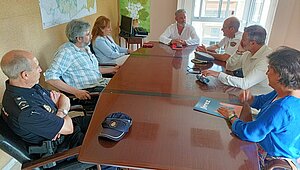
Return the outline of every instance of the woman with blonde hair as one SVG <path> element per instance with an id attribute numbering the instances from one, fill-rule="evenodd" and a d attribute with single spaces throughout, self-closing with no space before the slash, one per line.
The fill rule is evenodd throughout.
<path id="1" fill-rule="evenodd" d="M 121 47 L 115 43 L 110 34 L 112 33 L 111 23 L 110 19 L 104 16 L 99 16 L 96 20 L 94 24 L 94 26 L 92 30 L 92 47 L 94 52 L 97 59 L 100 64 L 110 63 L 114 63 L 118 62 L 115 60 L 119 59 L 127 54 L 131 53 L 132 51 L 126 48 Z"/>

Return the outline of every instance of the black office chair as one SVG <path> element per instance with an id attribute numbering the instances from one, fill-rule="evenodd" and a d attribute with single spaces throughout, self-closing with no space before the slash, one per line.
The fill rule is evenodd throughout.
<path id="1" fill-rule="evenodd" d="M 76 156 L 79 154 L 80 146 L 64 151 L 57 153 L 55 151 L 57 148 L 55 142 L 51 141 L 44 141 L 42 146 L 34 146 L 24 141 L 9 128 L 7 124 L 4 120 L 5 116 L 1 114 L 0 117 L 0 148 L 5 152 L 17 160 L 22 164 L 22 169 L 33 169 L 37 170 L 44 169 L 75 169 L 85 169 L 94 166 L 90 164 L 84 164 L 77 161 Z"/>
<path id="2" fill-rule="evenodd" d="M 108 67 L 114 67 L 118 65 L 115 63 L 102 63 L 100 64 L 99 62 L 99 66 Z M 101 75 L 105 78 L 111 78 L 115 75 L 112 73 L 105 73 L 107 74 L 103 74 Z M 95 53 L 92 46 L 92 43 L 89 44 L 89 46 L 91 51 L 95 56 Z"/>
<path id="3" fill-rule="evenodd" d="M 75 97 L 74 95 L 63 92 L 70 100 L 71 104 L 71 108 L 72 107 L 76 106 L 75 107 L 79 106 L 82 107 L 77 110 L 80 110 L 82 108 L 84 115 L 89 115 L 93 114 L 94 109 L 99 97 L 99 93 L 101 92 L 95 93 L 97 92 L 91 93 L 90 92 L 91 98 L 90 100 L 81 100 Z"/>
<path id="4" fill-rule="evenodd" d="M 93 113 L 94 109 L 99 97 L 99 95 L 102 91 L 105 88 L 101 86 L 96 86 L 98 87 L 83 89 L 89 91 L 91 98 L 90 100 L 82 100 L 78 99 L 75 95 L 62 91 L 59 91 L 64 94 L 70 99 L 71 107 L 73 111 L 76 111 L 75 108 L 79 110 L 79 111 L 83 111 L 84 115 L 90 115 Z M 64 82 L 65 82 L 61 76 L 60 79 L 61 80 Z"/>

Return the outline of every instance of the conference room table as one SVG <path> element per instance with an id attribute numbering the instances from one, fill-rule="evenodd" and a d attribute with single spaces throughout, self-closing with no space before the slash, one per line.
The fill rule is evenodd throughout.
<path id="1" fill-rule="evenodd" d="M 159 54 L 157 51 L 168 51 L 169 46 L 157 43 L 154 43 L 154 47 L 145 49 L 143 48 L 138 50 L 132 55 L 128 59 L 112 79 L 100 96 L 79 154 L 78 160 L 84 162 L 96 164 L 107 165 L 138 169 L 174 169 L 186 170 L 199 169 L 203 170 L 226 169 L 259 169 L 259 167 L 256 144 L 243 141 L 231 134 L 230 126 L 225 119 L 194 110 L 192 109 L 201 96 L 215 98 L 221 101 L 231 103 L 237 102 L 233 97 L 240 89 L 227 87 L 216 79 L 210 78 L 208 85 L 202 83 L 197 80 L 195 74 L 191 74 L 187 71 L 191 68 L 222 70 L 222 63 L 215 62 L 202 65 L 195 65 L 189 61 L 194 57 L 192 48 L 188 47 L 190 52 L 175 56 L 175 52 L 171 51 Z M 123 112 L 129 115 L 134 121 L 130 130 L 123 139 L 118 142 L 111 141 L 98 136 L 102 129 L 101 123 L 107 115 L 116 112 Z"/>
<path id="2" fill-rule="evenodd" d="M 153 42 L 149 42 L 154 45 L 153 46 L 152 48 L 140 48 L 130 55 L 133 56 L 137 56 L 135 55 L 142 56 L 146 56 L 150 55 L 152 56 L 169 57 L 178 57 L 187 56 L 193 52 L 197 46 L 195 45 L 185 47 L 180 50 L 173 50 L 170 46 L 157 42 Z"/>

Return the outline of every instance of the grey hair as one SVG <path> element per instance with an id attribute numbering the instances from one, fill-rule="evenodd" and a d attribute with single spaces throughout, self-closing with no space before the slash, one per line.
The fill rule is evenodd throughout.
<path id="1" fill-rule="evenodd" d="M 281 47 L 279 48 L 268 56 L 269 60 L 269 64 L 279 75 L 279 83 L 280 83 L 286 87 L 296 90 L 296 89 L 300 89 L 300 51 L 297 50 L 289 47 Z"/>
<path id="2" fill-rule="evenodd" d="M 15 54 L 9 62 L 3 62 L 3 59 L 1 62 L 1 68 L 4 74 L 10 79 L 17 79 L 21 72 L 26 71 L 32 71 L 32 67 L 30 61 L 24 56 L 19 54 Z"/>
<path id="3" fill-rule="evenodd" d="M 232 27 L 237 31 L 238 31 L 240 26 L 240 22 L 238 18 L 234 17 L 229 17 L 231 18 L 227 18 L 228 22 L 228 26 L 231 27 Z"/>
<path id="4" fill-rule="evenodd" d="M 175 16 L 177 16 L 181 13 L 185 13 L 186 15 L 186 10 L 182 9 L 178 9 L 175 13 Z"/>
<path id="5" fill-rule="evenodd" d="M 65 32 L 67 37 L 70 42 L 75 43 L 77 42 L 77 37 L 82 37 L 84 36 L 86 31 L 90 29 L 90 24 L 87 22 L 80 20 L 76 20 L 76 19 L 71 21 L 67 24 Z"/>
<path id="6" fill-rule="evenodd" d="M 267 34 L 265 29 L 261 26 L 257 25 L 251 25 L 253 26 L 245 27 L 243 31 L 248 33 L 249 40 L 255 41 L 256 43 L 260 45 L 264 45 L 265 43 L 266 38 L 266 34 Z"/>

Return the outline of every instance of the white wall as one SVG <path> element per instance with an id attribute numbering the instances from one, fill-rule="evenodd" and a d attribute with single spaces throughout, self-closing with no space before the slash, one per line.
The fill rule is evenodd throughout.
<path id="1" fill-rule="evenodd" d="M 283 45 L 292 47 L 297 49 L 300 50 L 300 42 L 299 44 L 300 36 L 300 30 L 299 32 L 300 24 L 300 1 L 298 0 L 279 0 L 276 13 L 275 12 L 275 16 L 272 29 L 270 35 L 269 44 L 274 50 L 278 47 Z"/>
<path id="2" fill-rule="evenodd" d="M 158 41 L 161 34 L 170 24 L 175 22 L 175 14 L 174 14 L 177 8 L 177 0 L 151 0 L 150 13 L 150 33 L 148 37 L 146 38 L 150 41 Z"/>

